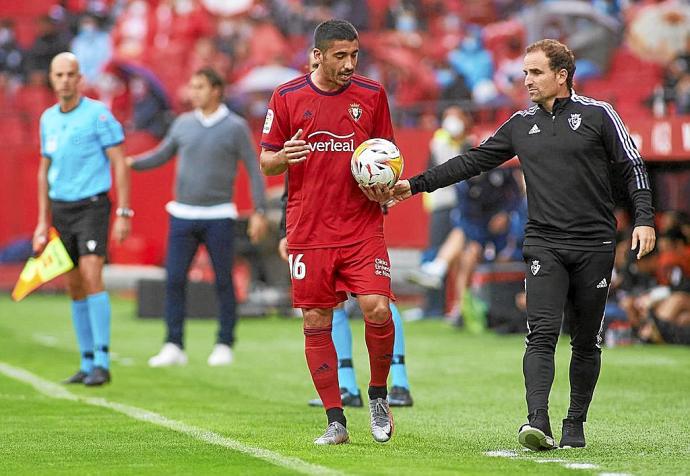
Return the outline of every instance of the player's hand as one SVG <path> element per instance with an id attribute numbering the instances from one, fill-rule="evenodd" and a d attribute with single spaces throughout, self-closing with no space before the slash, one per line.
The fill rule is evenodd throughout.
<path id="1" fill-rule="evenodd" d="M 637 260 L 646 255 L 654 249 L 656 240 L 655 229 L 649 226 L 636 226 L 633 230 L 632 237 L 631 250 L 638 248 L 638 244 L 639 242 L 639 247 L 637 255 Z"/>
<path id="2" fill-rule="evenodd" d="M 35 254 L 40 254 L 46 246 L 48 240 L 48 236 L 49 224 L 39 223 L 35 229 L 33 236 L 32 243 L 32 247 Z"/>
<path id="3" fill-rule="evenodd" d="M 268 222 L 265 216 L 261 213 L 253 213 L 250 217 L 248 223 L 247 234 L 249 237 L 252 244 L 258 243 L 265 235 L 268 229 Z"/>
<path id="4" fill-rule="evenodd" d="M 306 160 L 307 156 L 310 152 L 310 148 L 306 141 L 300 139 L 303 131 L 300 128 L 295 135 L 289 140 L 285 142 L 282 152 L 286 159 L 287 165 L 294 165 L 302 162 Z"/>
<path id="5" fill-rule="evenodd" d="M 112 237 L 118 244 L 121 244 L 129 235 L 131 231 L 131 219 L 128 217 L 117 216 L 113 224 Z"/>
<path id="6" fill-rule="evenodd" d="M 279 241 L 278 248 L 278 252 L 280 256 L 283 260 L 287 262 L 288 260 L 288 247 L 287 238 L 285 237 Z"/>
<path id="7" fill-rule="evenodd" d="M 382 205 L 390 201 L 393 196 L 392 189 L 382 184 L 374 184 L 371 186 L 359 186 L 367 198 L 378 203 Z"/>

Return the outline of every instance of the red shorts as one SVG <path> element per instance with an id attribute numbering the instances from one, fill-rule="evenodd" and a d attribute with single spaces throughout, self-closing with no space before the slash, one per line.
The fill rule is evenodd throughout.
<path id="1" fill-rule="evenodd" d="M 292 284 L 293 306 L 297 308 L 333 308 L 339 303 L 346 300 L 348 292 L 361 295 L 382 295 L 394 299 L 391 289 L 390 262 L 384 239 L 380 237 L 376 237 L 345 247 L 306 249 L 297 249 L 289 248 L 289 260 Z"/>

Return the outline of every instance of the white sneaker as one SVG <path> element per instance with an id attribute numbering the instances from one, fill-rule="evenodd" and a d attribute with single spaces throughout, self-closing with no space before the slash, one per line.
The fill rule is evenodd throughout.
<path id="1" fill-rule="evenodd" d="M 177 365 L 187 365 L 188 359 L 184 351 L 176 344 L 168 342 L 164 344 L 160 352 L 148 360 L 148 365 L 151 367 L 165 367 Z"/>
<path id="2" fill-rule="evenodd" d="M 230 365 L 233 361 L 233 356 L 232 349 L 228 345 L 224 344 L 216 344 L 214 347 L 212 352 L 208 358 L 207 362 L 209 366 L 225 366 Z"/>

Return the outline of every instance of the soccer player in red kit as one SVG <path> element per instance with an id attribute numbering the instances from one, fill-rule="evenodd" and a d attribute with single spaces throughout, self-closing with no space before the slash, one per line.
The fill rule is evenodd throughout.
<path id="1" fill-rule="evenodd" d="M 369 354 L 371 377 L 368 391 L 372 434 L 377 442 L 389 441 L 393 432 L 393 420 L 387 400 L 386 382 L 393 354 L 394 328 L 388 301 L 393 297 L 390 288 L 390 263 L 383 235 L 383 215 L 379 205 L 369 200 L 359 188 L 350 171 L 350 158 L 356 147 L 365 140 L 376 137 L 394 140 L 386 92 L 378 82 L 354 74 L 359 52 L 358 33 L 352 24 L 341 20 L 328 20 L 315 28 L 313 54 L 318 67 L 311 73 L 279 86 L 270 101 L 262 136 L 261 169 L 267 176 L 288 172 L 287 237 L 294 306 L 302 309 L 304 319 L 305 353 L 309 370 L 328 417 L 328 426 L 324 434 L 313 442 L 320 445 L 345 443 L 349 440 L 339 389 L 336 352 L 331 336 L 333 308 L 346 299 L 346 292 L 356 294 L 365 319 L 365 339 Z"/>

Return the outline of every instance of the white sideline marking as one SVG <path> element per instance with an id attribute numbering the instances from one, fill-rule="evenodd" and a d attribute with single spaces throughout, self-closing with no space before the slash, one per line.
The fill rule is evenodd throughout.
<path id="1" fill-rule="evenodd" d="M 515 450 L 496 450 L 484 452 L 485 455 L 491 457 L 501 457 L 511 459 L 528 460 L 539 464 L 552 463 L 560 464 L 564 468 L 576 470 L 590 470 L 600 468 L 597 464 L 582 462 L 568 462 L 567 460 L 555 458 L 541 458 L 535 459 L 524 456 L 520 456 Z M 600 476 L 632 476 L 631 474 L 619 473 L 600 473 Z M 524 452 L 532 452 L 525 448 Z"/>
<path id="2" fill-rule="evenodd" d="M 45 380 L 26 370 L 0 362 L 0 373 L 21 382 L 32 385 L 36 391 L 49 397 L 83 403 L 116 411 L 135 419 L 170 429 L 207 443 L 224 447 L 303 474 L 312 475 L 338 475 L 342 473 L 326 467 L 306 462 L 298 458 L 286 456 L 261 448 L 249 446 L 206 429 L 189 425 L 179 421 L 169 419 L 159 414 L 144 409 L 106 400 L 102 398 L 78 396 L 68 391 L 58 384 Z"/>

